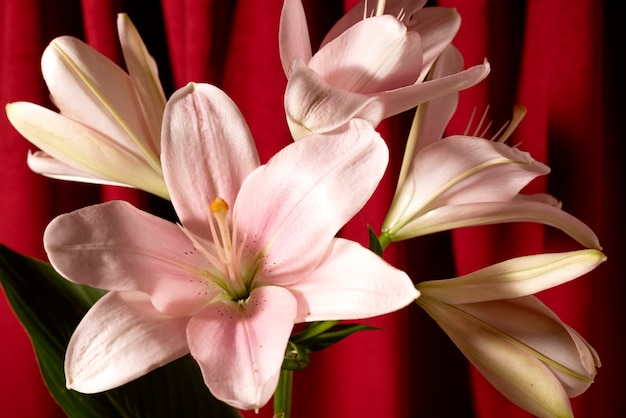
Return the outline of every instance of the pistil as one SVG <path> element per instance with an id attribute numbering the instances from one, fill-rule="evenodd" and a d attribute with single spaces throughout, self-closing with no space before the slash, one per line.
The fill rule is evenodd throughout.
<path id="1" fill-rule="evenodd" d="M 500 142 L 504 142 L 508 140 L 508 139 L 526 115 L 527 111 L 526 107 L 521 105 L 516 105 L 513 110 L 513 115 L 511 121 L 507 124 L 506 129 L 497 139 L 494 138 L 495 141 Z"/>
<path id="2" fill-rule="evenodd" d="M 236 229 L 231 233 L 228 217 L 229 206 L 222 198 L 217 197 L 210 203 L 209 208 L 212 216 L 209 223 L 218 258 L 221 262 L 222 266 L 220 269 L 226 277 L 223 277 L 229 293 L 233 300 L 242 300 L 248 297 L 249 290 L 241 274 L 241 260 L 242 252 L 245 242 L 238 249 Z M 214 219 L 217 226 L 217 231 L 212 220 Z"/>

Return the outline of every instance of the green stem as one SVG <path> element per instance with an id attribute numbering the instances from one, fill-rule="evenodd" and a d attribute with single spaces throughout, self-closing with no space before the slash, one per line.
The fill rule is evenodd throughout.
<path id="1" fill-rule="evenodd" d="M 391 238 L 389 234 L 383 232 L 378 238 L 381 248 L 381 251 L 383 251 L 392 243 Z"/>
<path id="2" fill-rule="evenodd" d="M 293 370 L 281 370 L 278 385 L 274 395 L 274 418 L 290 418 L 292 396 L 293 376 Z"/>

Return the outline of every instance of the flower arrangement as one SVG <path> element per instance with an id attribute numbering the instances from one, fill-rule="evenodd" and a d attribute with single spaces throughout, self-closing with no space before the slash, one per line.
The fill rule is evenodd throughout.
<path id="1" fill-rule="evenodd" d="M 520 407 L 539 417 L 572 416 L 570 400 L 590 387 L 601 361 L 582 336 L 558 318 L 535 294 L 587 274 L 606 259 L 596 236 L 584 223 L 561 209 L 559 202 L 548 194 L 525 194 L 523 190 L 533 179 L 548 174 L 549 168 L 507 141 L 523 116 L 524 108 L 517 108 L 509 125 L 489 139 L 482 134 L 445 135 L 447 125 L 457 106 L 458 92 L 482 81 L 491 69 L 487 62 L 464 70 L 462 56 L 451 43 L 461 22 L 453 9 L 424 7 L 421 1 L 361 2 L 336 23 L 313 54 L 301 0 L 285 0 L 280 21 L 279 41 L 281 61 L 286 77 L 285 116 L 294 141 L 262 165 L 250 131 L 235 102 L 214 85 L 190 82 L 166 99 L 155 63 L 127 15 L 118 15 L 118 32 L 127 70 L 123 70 L 82 42 L 69 36 L 55 39 L 42 55 L 42 72 L 58 112 L 27 102 L 9 103 L 5 110 L 12 125 L 40 150 L 27 155 L 30 169 L 51 178 L 138 188 L 172 203 L 174 219 L 166 219 L 119 200 L 91 206 L 58 216 L 47 227 L 42 241 L 51 265 L 23 259 L 5 249 L 7 264 L 55 283 L 70 303 L 88 311 L 75 326 L 76 317 L 58 318 L 57 328 L 70 329 L 71 337 L 64 351 L 64 376 L 42 364 L 50 389 L 69 416 L 108 416 L 132 409 L 139 392 L 125 385 L 158 370 L 171 370 L 189 386 L 180 402 L 195 398 L 189 417 L 205 411 L 219 416 L 263 408 L 273 396 L 275 417 L 289 417 L 294 371 L 310 366 L 309 356 L 371 326 L 339 321 L 367 319 L 417 305 L 432 316 L 459 349 L 496 389 Z M 584 249 L 520 256 L 458 277 L 417 282 L 383 258 L 385 248 L 397 242 L 457 228 L 508 222 L 535 222 L 558 228 Z M 341 228 L 366 205 L 388 167 L 388 146 L 376 128 L 383 119 L 416 108 L 394 196 L 379 233 L 369 227 L 369 249 L 340 235 Z M 18 313 L 39 349 L 44 351 L 56 341 L 54 336 L 37 337 L 37 311 L 27 288 L 17 287 L 22 274 L 2 274 L 4 286 L 18 289 L 12 299 Z M 109 401 L 82 395 L 109 391 Z M 157 374 L 150 386 L 169 379 Z"/>

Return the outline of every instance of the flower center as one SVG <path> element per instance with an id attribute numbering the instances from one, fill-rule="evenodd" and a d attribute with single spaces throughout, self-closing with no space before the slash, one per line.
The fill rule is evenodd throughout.
<path id="1" fill-rule="evenodd" d="M 236 223 L 232 222 L 233 227 L 231 232 L 231 223 L 228 216 L 229 205 L 218 196 L 210 203 L 208 216 L 212 240 L 214 245 L 208 248 L 199 243 L 190 233 L 186 233 L 193 243 L 207 258 L 212 268 L 206 272 L 212 282 L 224 291 L 223 298 L 235 301 L 245 301 L 249 296 L 254 278 L 258 269 L 260 257 L 250 257 L 250 251 L 244 254 L 247 247 L 247 234 L 237 234 Z"/>

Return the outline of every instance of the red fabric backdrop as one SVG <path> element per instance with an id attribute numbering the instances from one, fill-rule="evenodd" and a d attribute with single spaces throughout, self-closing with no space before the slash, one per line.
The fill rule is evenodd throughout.
<path id="1" fill-rule="evenodd" d="M 496 0 L 441 0 L 440 5 L 457 8 L 464 21 L 455 42 L 466 58 L 466 66 L 480 63 L 486 56 L 493 66 L 488 81 L 462 94 L 460 108 L 449 129 L 457 133 L 464 130 L 473 107 L 480 113 L 490 104 L 489 117 L 498 126 L 507 120 L 514 103 L 528 106 L 528 115 L 513 139 L 554 170 L 545 181 L 532 184 L 533 191 L 547 190 L 562 199 L 565 209 L 586 221 L 599 235 L 610 261 L 585 278 L 540 295 L 564 320 L 577 329 L 596 347 L 604 364 L 593 386 L 573 402 L 577 417 L 626 416 L 620 381 L 626 372 L 619 340 L 624 333 L 625 305 L 621 300 L 625 286 L 618 268 L 622 248 L 618 237 L 625 232 L 621 209 L 624 187 L 618 121 L 624 114 L 624 81 L 620 78 L 617 52 L 623 51 L 624 31 L 610 2 L 557 0 L 504 2 Z M 85 40 L 101 52 L 120 63 L 114 15 L 121 10 L 129 13 L 158 63 L 167 94 L 190 81 L 214 83 L 224 89 L 241 108 L 265 160 L 290 141 L 282 108 L 282 96 L 286 81 L 279 62 L 277 38 L 281 0 L 155 0 L 140 2 L 117 0 L 0 0 L 0 104 L 22 99 L 50 106 L 38 66 L 42 51 L 54 36 L 72 35 Z M 354 336 L 313 357 L 311 367 L 295 376 L 294 417 L 528 417 L 492 389 L 472 370 L 443 333 L 416 305 L 404 311 L 368 322 L 387 330 Z M 32 146 L 15 132 L 3 114 L 0 118 L 0 242 L 28 255 L 44 258 L 40 237 L 48 221 L 60 213 L 105 200 L 124 198 L 143 208 L 159 208 L 163 203 L 138 191 L 59 182 L 35 175 L 26 168 L 25 156 Z M 464 273 L 510 256 L 574 248 L 571 241 L 558 232 L 535 226 L 518 224 L 443 233 L 395 246 L 386 254 L 391 262 L 407 270 L 416 281 Z M 63 416 L 42 383 L 28 339 L 0 293 L 0 416 L 50 418 Z M 374 200 L 343 233 L 365 243 L 365 222 L 379 227 L 390 199 L 411 114 L 403 114 L 384 123 L 380 129 L 392 148 L 392 164 Z M 354 0 L 307 1 L 306 6 L 314 45 Z M 271 416 L 271 406 L 261 411 L 260 417 Z"/>

